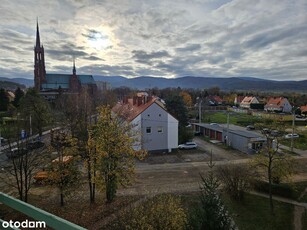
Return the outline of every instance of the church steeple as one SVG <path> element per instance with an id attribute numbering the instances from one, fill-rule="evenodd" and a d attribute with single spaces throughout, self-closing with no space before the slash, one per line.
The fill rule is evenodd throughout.
<path id="1" fill-rule="evenodd" d="M 75 62 L 75 58 L 73 58 L 73 75 L 76 75 L 76 71 Z"/>
<path id="2" fill-rule="evenodd" d="M 39 27 L 38 23 L 38 19 L 37 19 L 36 38 L 36 44 L 34 48 L 34 75 L 35 89 L 38 90 L 38 91 L 42 89 L 42 83 L 45 83 L 46 81 L 45 59 L 44 56 L 44 48 L 45 47 L 41 46 L 40 40 Z"/>
<path id="3" fill-rule="evenodd" d="M 37 19 L 37 24 L 36 39 L 36 47 L 40 47 L 40 36 L 39 31 L 38 18 Z"/>

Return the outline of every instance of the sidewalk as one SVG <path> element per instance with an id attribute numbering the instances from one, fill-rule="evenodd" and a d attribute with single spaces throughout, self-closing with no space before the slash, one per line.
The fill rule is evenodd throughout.
<path id="1" fill-rule="evenodd" d="M 307 150 L 303 150 L 295 148 L 293 148 L 293 152 L 297 154 L 302 157 L 307 157 Z M 279 148 L 283 150 L 291 151 L 291 147 L 286 146 L 284 145 L 280 145 Z"/>
<path id="2" fill-rule="evenodd" d="M 273 195 L 273 200 L 274 200 L 290 204 L 298 206 L 303 207 L 306 209 L 307 209 L 307 203 L 304 203 L 293 200 L 286 198 L 278 196 Z M 255 195 L 267 198 L 269 198 L 269 195 L 267 194 L 254 191 L 250 191 L 249 193 Z"/>

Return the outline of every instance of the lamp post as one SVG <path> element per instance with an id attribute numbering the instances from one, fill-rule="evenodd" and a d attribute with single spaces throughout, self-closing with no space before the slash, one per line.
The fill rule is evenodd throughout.
<path id="1" fill-rule="evenodd" d="M 227 134 L 226 138 L 227 136 L 226 143 L 228 147 L 229 145 L 229 117 L 230 115 L 228 110 L 227 115 Z"/>
<path id="2" fill-rule="evenodd" d="M 291 145 L 291 152 L 293 152 L 294 138 L 293 136 L 295 127 L 295 110 L 293 106 L 292 119 L 292 130 Z"/>

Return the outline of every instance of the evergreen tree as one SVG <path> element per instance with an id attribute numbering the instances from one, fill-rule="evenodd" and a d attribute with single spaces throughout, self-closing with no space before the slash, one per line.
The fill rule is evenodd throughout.
<path id="1" fill-rule="evenodd" d="M 205 177 L 201 176 L 202 181 L 201 188 L 201 192 L 200 199 L 201 203 L 199 208 L 195 210 L 194 216 L 192 216 L 191 225 L 193 229 L 218 230 L 224 230 L 237 229 L 228 213 L 218 193 L 218 188 L 220 184 L 217 178 L 213 175 L 212 168 L 214 166 L 211 159 L 209 166 L 210 168 L 209 174 Z"/>
<path id="2" fill-rule="evenodd" d="M 2 87 L 0 90 L 0 111 L 6 111 L 8 110 L 9 102 L 9 98 L 6 93 L 6 92 Z"/>
<path id="3" fill-rule="evenodd" d="M 19 86 L 15 91 L 15 97 L 13 102 L 12 103 L 16 108 L 19 107 L 20 101 L 20 100 L 24 95 L 24 93 L 20 88 Z"/>

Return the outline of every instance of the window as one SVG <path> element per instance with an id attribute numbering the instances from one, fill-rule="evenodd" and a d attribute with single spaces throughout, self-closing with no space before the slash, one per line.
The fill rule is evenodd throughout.
<path id="1" fill-rule="evenodd" d="M 149 134 L 151 133 L 151 127 L 146 127 L 146 133 Z"/>
<path id="2" fill-rule="evenodd" d="M 157 129 L 158 134 L 159 133 L 163 133 L 163 127 L 162 126 L 158 126 Z"/>

